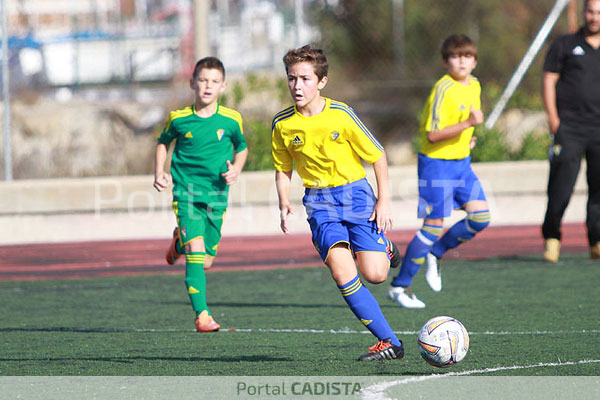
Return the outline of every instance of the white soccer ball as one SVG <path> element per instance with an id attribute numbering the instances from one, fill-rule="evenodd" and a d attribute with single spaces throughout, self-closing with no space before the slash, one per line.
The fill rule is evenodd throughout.
<path id="1" fill-rule="evenodd" d="M 468 351 L 469 345 L 469 336 L 467 331 L 461 322 L 451 317 L 445 316 L 438 316 L 427 321 L 418 334 L 418 344 L 421 355 L 425 361 L 434 366 L 439 367 L 449 367 L 458 363 L 464 359 Z"/>

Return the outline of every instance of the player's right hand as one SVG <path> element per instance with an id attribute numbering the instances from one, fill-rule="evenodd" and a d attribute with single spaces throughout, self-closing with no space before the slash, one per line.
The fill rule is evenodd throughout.
<path id="1" fill-rule="evenodd" d="M 281 229 L 284 234 L 288 234 L 289 233 L 289 229 L 287 224 L 287 220 L 288 216 L 294 212 L 291 206 L 289 204 L 287 205 L 282 205 L 280 208 L 280 218 L 281 220 L 280 225 Z"/>
<path id="2" fill-rule="evenodd" d="M 160 192 L 169 187 L 172 183 L 172 179 L 171 175 L 165 172 L 160 172 L 155 174 L 154 187 L 156 190 Z"/>

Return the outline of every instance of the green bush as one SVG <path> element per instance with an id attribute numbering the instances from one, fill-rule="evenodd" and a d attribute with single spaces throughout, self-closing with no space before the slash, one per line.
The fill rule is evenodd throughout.
<path id="1" fill-rule="evenodd" d="M 547 159 L 548 149 L 552 142 L 550 135 L 536 134 L 531 132 L 523 137 L 521 148 L 514 155 L 514 160 L 543 160 Z"/>
<path id="2" fill-rule="evenodd" d="M 511 159 L 510 152 L 510 148 L 504 136 L 498 130 L 489 130 L 477 129 L 476 132 L 477 141 L 475 147 L 472 151 L 472 161 L 479 162 L 506 161 Z"/>
<path id="3" fill-rule="evenodd" d="M 472 151 L 472 160 L 478 162 L 508 161 L 509 160 L 519 161 L 524 160 L 543 160 L 547 158 L 547 150 L 551 142 L 550 136 L 542 135 L 531 132 L 525 135 L 522 140 L 520 148 L 515 151 L 511 151 L 506 139 L 504 135 L 497 130 L 487 130 L 478 128 L 476 131 L 477 143 L 475 147 Z"/>
<path id="4" fill-rule="evenodd" d="M 248 158 L 244 170 L 251 171 L 271 170 L 273 168 L 271 152 L 271 127 L 268 122 L 260 120 L 251 120 L 246 122 L 245 123 L 245 137 L 248 147 Z"/>

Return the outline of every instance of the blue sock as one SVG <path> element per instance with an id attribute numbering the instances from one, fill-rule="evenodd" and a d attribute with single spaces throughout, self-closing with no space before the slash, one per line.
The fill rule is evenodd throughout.
<path id="1" fill-rule="evenodd" d="M 344 299 L 358 319 L 380 340 L 391 338 L 392 344 L 399 346 L 401 343 L 391 328 L 382 312 L 378 303 L 371 293 L 362 283 L 358 274 L 354 279 L 343 285 L 338 287 Z"/>
<path id="2" fill-rule="evenodd" d="M 450 249 L 456 248 L 460 244 L 470 240 L 479 232 L 489 225 L 490 219 L 490 215 L 489 210 L 483 210 L 470 213 L 467 214 L 467 217 L 453 225 L 442 237 L 442 238 L 433 245 L 432 252 L 437 258 L 441 258 Z"/>
<path id="3" fill-rule="evenodd" d="M 423 224 L 423 227 L 418 231 L 413 239 L 408 246 L 401 266 L 397 276 L 392 280 L 391 285 L 396 287 L 401 286 L 406 287 L 410 286 L 414 277 L 425 260 L 425 258 L 431 249 L 434 243 L 442 233 L 443 227 L 440 225 Z"/>

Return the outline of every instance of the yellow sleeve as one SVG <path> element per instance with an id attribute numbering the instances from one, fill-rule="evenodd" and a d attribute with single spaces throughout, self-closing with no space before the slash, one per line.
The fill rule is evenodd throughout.
<path id="1" fill-rule="evenodd" d="M 280 129 L 276 125 L 272 132 L 272 149 L 273 165 L 277 171 L 287 172 L 292 171 L 293 167 L 293 159 L 290 153 L 285 145 Z"/>
<path id="2" fill-rule="evenodd" d="M 375 137 L 353 111 L 352 107 L 346 106 L 341 109 L 344 116 L 346 136 L 347 136 L 354 152 L 362 159 L 369 163 L 373 163 L 381 158 L 384 149 L 380 142 Z"/>
<path id="3" fill-rule="evenodd" d="M 447 110 L 445 98 L 448 91 L 452 86 L 452 81 L 448 80 L 438 82 L 434 87 L 425 105 L 423 112 L 427 117 L 427 121 L 425 127 L 425 132 L 439 131 L 445 127 L 456 122 L 451 122 L 453 115 Z"/>

